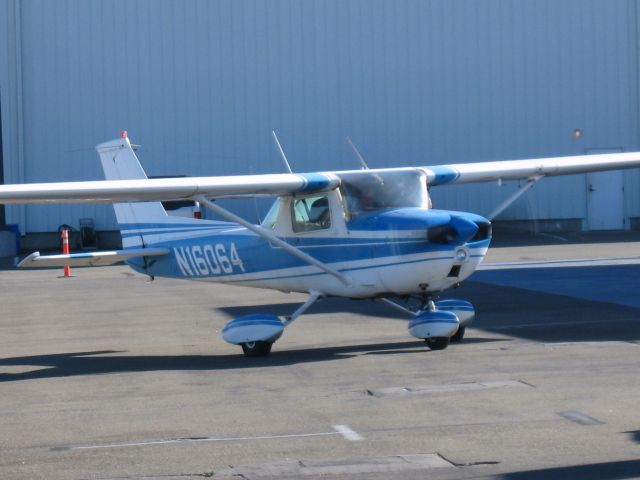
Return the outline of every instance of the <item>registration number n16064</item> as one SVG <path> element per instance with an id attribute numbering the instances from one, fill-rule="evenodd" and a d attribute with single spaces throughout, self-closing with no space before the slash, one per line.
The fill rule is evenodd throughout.
<path id="1" fill-rule="evenodd" d="M 196 245 L 185 247 L 178 247 L 173 249 L 179 268 L 183 276 L 200 276 L 230 274 L 245 271 L 244 265 L 238 254 L 237 249 L 234 243 L 226 245 L 222 243 L 214 244 Z"/>

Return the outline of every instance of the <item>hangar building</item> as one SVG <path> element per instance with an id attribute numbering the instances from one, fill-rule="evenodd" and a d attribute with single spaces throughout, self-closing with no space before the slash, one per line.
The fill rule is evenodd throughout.
<path id="1" fill-rule="evenodd" d="M 82 0 L 5 0 L 0 3 L 0 87 L 2 174 L 5 183 L 103 179 L 94 146 L 127 130 L 149 175 L 216 175 L 281 172 L 284 168 L 270 134 L 276 130 L 295 172 L 358 168 L 358 164 L 345 139 L 348 134 L 372 167 L 407 166 L 640 150 L 640 8 L 638 0 L 542 0 L 530 3 L 501 0 L 245 0 L 109 0 L 90 2 Z M 640 227 L 640 174 L 639 170 L 545 179 L 498 217 L 501 222 L 533 222 L 540 229 L 635 229 Z M 110 206 L 12 206 L 5 209 L 4 222 L 19 225 L 21 233 L 54 232 L 62 223 L 76 226 L 80 218 L 91 217 L 101 232 L 117 229 Z M 442 187 L 432 192 L 437 207 L 488 213 L 518 187 L 516 183 Z M 242 201 L 229 205 L 254 222 L 268 207 L 263 201 Z"/>

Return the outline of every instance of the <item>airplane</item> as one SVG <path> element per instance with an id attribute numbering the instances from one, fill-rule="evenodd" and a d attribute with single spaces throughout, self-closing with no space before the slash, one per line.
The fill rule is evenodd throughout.
<path id="1" fill-rule="evenodd" d="M 287 317 L 263 314 L 247 315 L 228 321 L 221 334 L 226 342 L 240 346 L 247 357 L 267 356 L 286 328 L 323 296 L 381 300 L 407 315 L 409 334 L 424 341 L 431 350 L 443 350 L 452 341 L 461 341 L 476 312 L 472 304 L 462 299 L 437 300 L 442 291 L 461 283 L 477 269 L 486 254 L 493 235 L 490 220 L 474 213 L 433 209 L 429 190 L 442 185 L 522 179 L 527 181 L 499 208 L 503 209 L 543 177 L 640 167 L 640 152 L 634 152 L 402 168 L 365 169 L 347 171 L 148 179 L 135 153 L 126 131 L 119 138 L 96 146 L 107 180 L 6 185 L 0 186 L 0 204 L 113 203 L 124 247 L 120 250 L 51 255 L 35 252 L 20 261 L 18 267 L 102 266 L 124 262 L 133 269 L 149 276 L 216 282 L 307 294 L 309 299 Z M 255 225 L 215 203 L 216 198 L 277 197 L 261 225 Z M 160 201 L 196 200 L 224 221 L 168 216 Z"/>

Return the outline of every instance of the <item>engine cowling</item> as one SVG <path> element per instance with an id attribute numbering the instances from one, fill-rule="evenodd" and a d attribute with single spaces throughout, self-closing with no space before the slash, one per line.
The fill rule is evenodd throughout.
<path id="1" fill-rule="evenodd" d="M 237 318 L 226 324 L 222 331 L 223 338 L 226 342 L 237 345 L 241 344 L 261 341 L 272 343 L 276 341 L 282 334 L 284 330 L 284 324 L 277 316 L 265 314 L 254 314 Z"/>

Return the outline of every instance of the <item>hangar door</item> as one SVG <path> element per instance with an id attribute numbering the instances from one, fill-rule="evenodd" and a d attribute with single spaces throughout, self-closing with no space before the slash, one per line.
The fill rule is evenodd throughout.
<path id="1" fill-rule="evenodd" d="M 625 228 L 624 219 L 624 200 L 623 171 L 619 170 L 587 174 L 588 230 L 621 230 Z M 608 153 L 619 153 L 623 149 L 591 149 L 586 151 L 589 154 Z"/>

